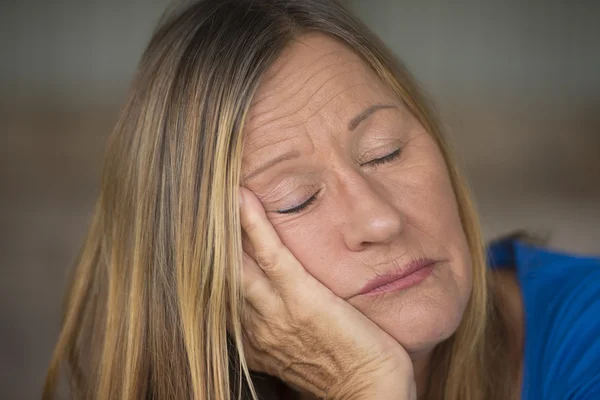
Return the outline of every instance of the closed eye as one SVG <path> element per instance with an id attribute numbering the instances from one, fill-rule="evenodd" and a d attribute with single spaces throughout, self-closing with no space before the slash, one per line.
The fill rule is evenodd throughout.
<path id="1" fill-rule="evenodd" d="M 314 202 L 318 197 L 319 191 L 316 193 L 305 202 L 297 206 L 290 209 L 278 210 L 277 213 L 282 214 L 291 214 L 300 213 Z M 375 166 L 384 164 L 392 161 L 398 158 L 401 153 L 401 149 L 398 149 L 393 152 L 383 157 L 375 159 L 362 165 Z"/>
<path id="2" fill-rule="evenodd" d="M 376 166 L 390 162 L 398 158 L 401 152 L 401 149 L 398 149 L 393 152 L 383 157 L 375 159 L 364 164 L 362 165 L 375 166 Z"/>
<path id="3" fill-rule="evenodd" d="M 298 213 L 302 211 L 313 203 L 317 198 L 320 191 L 316 193 L 310 198 L 306 201 L 300 205 L 290 209 L 276 211 L 280 214 L 291 214 Z"/>

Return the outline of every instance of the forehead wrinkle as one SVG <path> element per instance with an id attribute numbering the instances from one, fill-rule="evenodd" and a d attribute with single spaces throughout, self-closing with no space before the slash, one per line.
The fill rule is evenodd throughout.
<path id="1" fill-rule="evenodd" d="M 306 47 L 313 48 L 298 38 L 294 37 L 290 41 L 288 45 L 284 47 L 279 56 L 264 73 L 263 79 L 268 80 L 274 78 L 281 73 L 282 69 L 284 71 L 291 61 L 295 61 L 293 56 L 295 44 L 300 44 Z M 292 70 L 290 73 L 279 78 L 286 78 L 294 73 Z"/>
<path id="2" fill-rule="evenodd" d="M 311 116 L 315 115 L 317 113 L 322 113 L 323 109 L 324 108 L 329 104 L 345 93 L 351 91 L 356 88 L 362 86 L 368 86 L 367 82 L 360 82 L 347 87 L 345 87 L 340 91 L 337 93 L 333 95 L 321 105 L 320 106 Z"/>
<path id="3" fill-rule="evenodd" d="M 285 113 L 288 115 L 293 115 L 299 112 L 310 103 L 315 96 L 319 95 L 324 86 L 332 80 L 344 75 L 361 70 L 361 68 L 347 69 L 335 74 L 324 81 L 315 89 L 310 87 L 309 83 L 317 78 L 329 69 L 333 67 L 343 67 L 354 63 L 354 61 L 347 61 L 339 64 L 329 64 L 310 74 L 308 78 L 300 85 L 293 85 L 285 92 L 293 92 L 291 94 L 268 109 L 258 111 L 257 103 L 254 103 L 252 107 L 254 111 L 248 120 L 250 126 L 255 123 L 263 126 L 276 120 L 263 123 L 260 120 L 264 115 L 267 120 L 270 113 L 276 110 L 293 99 L 298 97 L 302 98 L 306 96 L 306 98 L 302 100 L 301 104 L 297 105 L 294 110 Z M 258 104 L 268 100 L 272 97 L 277 97 L 282 93 L 273 88 L 270 94 L 262 97 Z M 282 118 L 280 117 L 275 120 Z M 314 91 L 314 93 L 309 93 Z"/>
<path id="4" fill-rule="evenodd" d="M 333 101 L 339 96 L 344 93 L 352 90 L 358 87 L 368 85 L 367 81 L 348 86 L 343 87 L 341 91 L 332 95 L 329 99 L 305 119 L 295 124 L 284 126 L 287 128 L 303 127 L 304 131 L 307 135 L 308 142 L 311 142 L 309 151 L 313 154 L 313 159 L 316 155 L 314 153 L 314 142 L 310 133 L 308 133 L 308 126 L 312 125 L 310 121 L 319 116 L 324 121 L 328 120 L 323 113 L 323 108 L 328 104 Z M 330 133 L 330 136 L 334 139 L 337 144 L 343 146 L 342 139 L 338 135 L 332 134 L 332 128 L 323 127 L 319 129 Z M 259 148 L 252 152 L 258 152 L 263 148 L 273 144 L 274 142 L 276 144 L 282 140 L 278 138 L 273 141 L 275 142 L 269 141 L 263 145 L 259 145 Z M 270 123 L 265 126 L 256 128 L 253 132 L 252 137 L 265 138 L 263 135 L 256 136 L 256 131 L 261 130 L 268 126 L 270 127 L 274 123 Z M 293 137 L 289 137 L 283 140 L 292 140 L 295 138 L 300 138 L 301 134 L 292 132 L 289 134 Z M 278 118 L 279 120 L 286 116 Z M 335 76 L 338 77 L 343 74 Z M 312 97 L 316 96 L 314 93 Z M 334 128 L 333 131 L 337 131 Z"/>
<path id="5" fill-rule="evenodd" d="M 313 92 L 300 104 L 295 107 L 294 110 L 285 112 L 283 115 L 264 123 L 257 127 L 251 126 L 256 122 L 252 120 L 268 114 L 277 107 L 251 118 L 249 122 L 249 135 L 260 129 L 271 127 L 278 121 L 287 118 L 298 117 L 291 125 L 283 125 L 282 128 L 288 128 L 297 126 L 307 122 L 313 116 L 319 112 L 338 96 L 359 86 L 364 85 L 368 85 L 367 81 L 358 83 L 350 86 L 344 86 L 342 90 L 332 95 L 321 104 L 320 103 L 313 111 L 307 109 L 305 113 L 301 112 L 308 106 L 311 101 L 315 101 L 315 97 L 318 97 L 322 92 L 326 90 L 326 86 L 332 81 L 354 72 L 362 71 L 365 68 L 355 68 L 342 71 L 328 78 L 316 89 L 312 89 L 307 87 L 302 88 L 301 92 L 305 92 L 309 91 Z M 288 101 L 295 96 L 299 96 L 301 93 L 297 93 L 285 100 Z M 346 65 L 351 64 L 354 62 L 347 62 L 340 65 Z"/>
<path id="6" fill-rule="evenodd" d="M 314 153 L 314 145 L 304 123 L 303 123 L 293 127 L 299 129 L 289 129 L 285 131 L 278 131 L 276 135 L 271 134 L 253 135 L 248 137 L 246 141 L 243 158 L 243 160 L 247 159 L 250 155 L 263 151 L 270 147 L 274 147 L 278 148 L 283 147 L 284 149 L 281 153 L 288 149 L 296 148 L 302 150 L 306 148 L 307 152 Z M 273 150 L 269 150 L 267 154 L 279 154 Z M 292 142 L 288 147 L 284 144 L 288 142 Z"/>
<path id="7" fill-rule="evenodd" d="M 280 81 L 285 81 L 296 75 L 300 75 L 297 77 L 307 76 L 304 80 L 300 82 L 296 78 L 294 81 L 295 85 L 291 86 L 291 90 L 293 90 L 297 87 L 302 87 L 305 85 L 319 73 L 328 68 L 337 64 L 333 61 L 324 66 L 316 71 L 311 71 L 310 68 L 313 67 L 321 61 L 338 53 L 343 53 L 343 50 L 335 50 L 318 56 L 316 59 L 309 62 L 307 67 L 305 69 L 305 65 L 298 66 L 282 76 L 280 76 L 282 71 L 285 71 L 287 65 L 296 60 L 297 57 L 286 54 L 281 57 L 285 59 L 284 65 L 274 65 L 271 67 L 274 71 L 267 70 L 262 81 L 269 82 L 269 86 L 280 87 Z M 264 101 L 266 97 L 270 97 L 272 92 L 277 92 L 277 89 L 274 88 L 261 95 L 255 97 L 254 108 Z M 306 72 L 302 75 L 298 74 L 298 70 Z"/>
<path id="8" fill-rule="evenodd" d="M 286 147 L 283 145 L 287 142 L 293 142 L 289 147 L 299 147 L 299 143 L 293 143 L 299 141 L 300 136 L 289 136 L 281 137 L 269 138 L 270 135 L 262 135 L 257 138 L 249 139 L 245 145 L 245 149 L 250 149 L 249 151 L 245 151 L 243 156 L 243 160 L 244 160 L 255 154 L 264 150 L 271 147 L 277 147 L 275 148 Z M 275 151 L 269 151 L 269 153 L 277 154 Z"/>
<path id="9" fill-rule="evenodd" d="M 366 83 L 362 83 L 356 84 L 350 87 L 346 87 L 342 90 L 334 95 L 323 104 L 315 110 L 312 114 L 308 116 L 304 126 L 312 125 L 311 123 L 315 118 L 319 118 L 323 121 L 325 126 L 330 125 L 329 127 L 323 127 L 322 129 L 338 142 L 338 144 L 342 145 L 342 135 L 341 135 L 344 131 L 344 129 L 337 129 L 331 126 L 331 118 L 327 118 L 324 113 L 323 110 L 329 103 L 333 102 L 336 98 L 344 93 L 362 85 L 366 85 Z M 341 126 L 345 126 L 344 122 L 340 122 Z M 336 115 L 336 118 L 340 120 L 339 115 Z"/>
<path id="10" fill-rule="evenodd" d="M 342 136 L 333 133 L 346 129 L 346 124 L 340 125 L 341 121 L 348 117 L 346 107 L 337 104 L 347 97 L 344 93 L 355 92 L 357 96 L 349 95 L 349 101 L 358 105 L 368 100 L 357 91 L 356 87 L 378 85 L 383 82 L 371 82 L 370 69 L 360 57 L 350 49 L 334 47 L 325 40 L 326 51 L 318 53 L 307 62 L 301 62 L 310 56 L 305 50 L 295 53 L 293 48 L 282 58 L 277 67 L 266 74 L 262 84 L 251 107 L 251 115 L 246 126 L 249 145 L 245 157 L 246 162 L 262 154 L 266 156 L 272 154 L 279 148 L 302 147 L 305 161 L 309 153 L 313 161 L 317 156 L 314 142 L 327 133 L 330 138 L 334 139 L 335 147 L 342 145 L 344 141 Z M 303 46 L 312 49 L 308 44 L 299 41 Z M 322 123 L 317 123 L 315 117 L 320 117 Z M 336 157 L 332 153 L 327 158 Z"/>
<path id="11" fill-rule="evenodd" d="M 316 156 L 314 143 L 310 137 L 304 136 L 304 140 L 299 144 L 292 147 L 282 144 L 289 140 L 293 141 L 295 138 L 289 138 L 279 142 L 269 144 L 253 150 L 243 156 L 242 163 L 242 181 L 246 181 L 248 177 L 255 174 L 256 168 L 262 169 L 262 166 L 284 154 L 290 153 L 294 153 L 295 160 L 286 160 L 299 162 L 304 165 L 306 161 L 302 162 L 303 158 L 305 161 L 307 158 L 312 162 Z M 258 176 L 279 164 L 279 162 L 268 167 L 257 175 Z M 282 148 L 284 150 L 273 150 L 265 151 L 271 147 Z M 259 156 L 264 152 L 269 155 L 273 155 L 273 157 L 263 156 Z M 274 184 L 271 180 L 268 186 Z M 255 153 L 259 153 L 256 156 L 252 157 Z M 307 175 L 304 173 L 301 175 Z"/>
<path id="12" fill-rule="evenodd" d="M 307 121 L 301 118 L 303 115 L 297 115 L 303 106 L 301 108 L 290 113 L 286 113 L 260 125 L 255 127 L 250 126 L 248 131 L 247 136 L 255 136 L 257 131 L 261 131 L 268 128 L 277 129 L 285 129 L 283 130 L 294 128 L 302 125 Z M 277 125 L 277 122 L 287 118 L 293 118 L 289 125 L 286 125 L 284 121 L 279 125 Z"/>
<path id="13" fill-rule="evenodd" d="M 315 97 L 321 93 L 324 90 L 326 85 L 332 81 L 345 75 L 358 71 L 358 69 L 351 69 L 349 70 L 343 71 L 329 78 L 323 82 L 321 84 L 309 98 L 309 100 Z M 334 95 L 327 101 L 318 108 L 322 108 L 329 103 L 332 99 L 336 97 L 340 94 L 346 91 L 351 88 L 346 88 L 340 92 L 339 93 Z"/>
<path id="14" fill-rule="evenodd" d="M 274 79 L 275 81 L 284 80 L 295 74 L 298 69 L 306 70 L 309 75 L 312 72 L 308 69 L 325 59 L 338 55 L 341 55 L 336 58 L 344 58 L 343 55 L 348 54 L 352 58 L 361 59 L 360 56 L 344 43 L 331 37 L 326 35 L 326 41 L 334 41 L 338 44 L 342 44 L 344 48 L 340 49 L 338 45 L 333 49 L 330 48 L 325 51 L 321 49 L 316 49 L 320 54 L 316 54 L 316 58 L 310 59 L 306 62 L 290 71 L 286 74 L 282 76 L 282 71 L 286 70 L 289 64 L 297 63 L 299 57 L 294 53 L 297 53 L 296 48 L 301 45 L 311 50 L 315 50 L 315 48 L 301 39 L 297 38 L 292 39 L 291 43 L 284 48 L 280 55 L 275 61 L 267 70 L 263 75 L 265 80 L 269 80 Z M 309 37 L 314 35 L 303 35 Z M 317 34 L 319 37 L 321 34 Z"/>

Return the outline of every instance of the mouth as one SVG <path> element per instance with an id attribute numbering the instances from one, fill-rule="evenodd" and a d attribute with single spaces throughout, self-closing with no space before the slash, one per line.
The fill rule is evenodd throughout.
<path id="1" fill-rule="evenodd" d="M 438 262 L 427 259 L 419 259 L 413 261 L 402 267 L 393 270 L 371 280 L 362 288 L 358 295 L 373 296 L 405 289 L 417 285 L 428 277 L 433 271 Z"/>

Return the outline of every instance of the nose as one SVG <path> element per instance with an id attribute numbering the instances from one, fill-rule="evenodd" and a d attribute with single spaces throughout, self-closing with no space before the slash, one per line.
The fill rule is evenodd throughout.
<path id="1" fill-rule="evenodd" d="M 346 207 L 344 207 L 348 223 L 344 226 L 343 233 L 345 244 L 351 251 L 360 251 L 372 244 L 388 244 L 400 235 L 404 228 L 405 222 L 405 215 L 394 206 L 393 199 L 382 184 L 374 179 L 362 176 L 358 173 L 353 176 L 352 180 L 346 182 L 344 194 Z"/>

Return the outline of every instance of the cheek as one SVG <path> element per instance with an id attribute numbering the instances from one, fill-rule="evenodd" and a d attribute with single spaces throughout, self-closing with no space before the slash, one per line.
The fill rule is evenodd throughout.
<path id="1" fill-rule="evenodd" d="M 427 133 L 417 137 L 406 150 L 406 159 L 394 173 L 382 178 L 391 193 L 397 209 L 403 213 L 408 227 L 420 231 L 420 235 L 429 236 L 428 240 L 433 240 L 441 245 L 464 249 L 465 239 L 455 195 L 443 156 L 434 140 Z"/>
<path id="2" fill-rule="evenodd" d="M 462 225 L 460 219 L 453 189 L 445 171 L 437 169 L 424 170 L 420 172 L 414 171 L 413 175 L 406 177 L 402 186 L 402 193 L 394 197 L 402 202 L 400 206 L 405 215 L 408 224 L 439 241 L 444 242 L 452 242 L 462 235 Z"/>
<path id="3" fill-rule="evenodd" d="M 411 153 L 407 154 L 406 164 L 400 166 L 393 178 L 389 177 L 385 182 L 395 202 L 395 206 L 404 214 L 406 225 L 404 233 L 405 238 L 410 238 L 413 245 L 419 244 L 425 248 L 433 249 L 437 248 L 441 250 L 439 254 L 449 258 L 453 275 L 459 288 L 460 293 L 467 297 L 470 290 L 471 276 L 471 256 L 459 212 L 455 194 L 443 156 L 431 138 L 424 136 Z"/>
<path id="4" fill-rule="evenodd" d="M 320 270 L 319 266 L 327 263 L 327 248 L 332 246 L 326 242 L 327 238 L 320 235 L 322 231 L 321 227 L 306 223 L 302 224 L 296 224 L 285 228 L 281 228 L 279 233 L 283 242 L 308 271 L 313 275 Z"/>
<path id="5" fill-rule="evenodd" d="M 344 252 L 344 247 L 339 230 L 325 211 L 321 209 L 303 216 L 296 220 L 279 223 L 272 221 L 277 232 L 282 241 L 309 273 L 338 296 L 343 297 L 347 296 L 352 290 L 352 276 L 340 261 Z"/>

